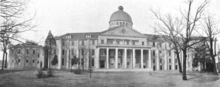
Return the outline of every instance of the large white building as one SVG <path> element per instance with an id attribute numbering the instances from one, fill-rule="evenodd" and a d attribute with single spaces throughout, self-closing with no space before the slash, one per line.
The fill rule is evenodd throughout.
<path id="1" fill-rule="evenodd" d="M 177 60 L 174 53 L 174 50 L 169 50 L 172 48 L 172 44 L 164 41 L 161 36 L 157 35 L 147 34 L 143 34 L 132 28 L 133 24 L 131 16 L 125 12 L 122 6 L 119 6 L 117 11 L 112 14 L 110 18 L 108 30 L 103 29 L 103 32 L 96 32 L 74 33 L 69 33 L 59 36 L 55 37 L 56 41 L 57 49 L 58 63 L 55 68 L 62 69 L 70 69 L 70 59 L 74 56 L 81 59 L 80 63 L 82 68 L 88 69 L 89 65 L 89 57 L 91 57 L 91 64 L 94 70 L 105 69 L 135 69 L 158 70 L 178 70 L 178 65 Z M 192 69 L 192 60 L 193 54 L 189 54 L 187 61 L 187 69 L 190 70 Z M 182 54 L 181 57 L 182 62 Z"/>

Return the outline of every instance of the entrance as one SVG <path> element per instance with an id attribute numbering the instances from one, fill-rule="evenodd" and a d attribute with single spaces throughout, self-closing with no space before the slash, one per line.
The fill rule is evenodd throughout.
<path id="1" fill-rule="evenodd" d="M 104 60 L 100 60 L 100 68 L 105 68 L 105 61 Z"/>

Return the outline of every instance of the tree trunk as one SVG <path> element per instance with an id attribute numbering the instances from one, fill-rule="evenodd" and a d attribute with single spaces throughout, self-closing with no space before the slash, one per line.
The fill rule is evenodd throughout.
<path id="1" fill-rule="evenodd" d="M 4 70 L 4 63 L 5 59 L 4 61 L 5 54 L 3 50 L 3 55 L 2 66 L 2 70 Z"/>
<path id="2" fill-rule="evenodd" d="M 5 59 L 6 57 L 5 62 L 5 68 L 7 68 L 7 51 L 5 54 Z"/>
<path id="3" fill-rule="evenodd" d="M 175 52 L 177 56 L 178 64 L 179 68 L 179 72 L 182 73 L 182 68 L 180 58 L 179 53 L 176 49 L 176 52 Z"/>
<path id="4" fill-rule="evenodd" d="M 210 38 L 210 50 L 209 48 L 210 52 L 210 56 L 211 56 L 214 67 L 213 73 L 216 74 L 218 74 L 216 67 L 216 66 L 215 62 L 216 64 L 215 59 L 215 55 L 213 51 L 213 38 Z"/>
<path id="5" fill-rule="evenodd" d="M 183 69 L 182 78 L 183 80 L 187 80 L 186 69 L 186 61 L 187 55 L 187 51 L 186 50 L 188 49 L 184 49 L 183 52 Z"/>
<path id="6" fill-rule="evenodd" d="M 214 68 L 214 72 L 213 70 L 214 74 L 218 75 L 217 69 L 215 61 L 215 58 L 213 54 L 212 57 Z"/>

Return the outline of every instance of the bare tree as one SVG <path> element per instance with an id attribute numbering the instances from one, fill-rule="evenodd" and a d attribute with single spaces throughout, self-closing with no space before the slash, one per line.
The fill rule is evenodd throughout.
<path id="1" fill-rule="evenodd" d="M 19 42 L 23 42 L 19 39 L 21 33 L 31 30 L 31 29 L 36 26 L 31 26 L 31 21 L 33 18 L 26 20 L 22 20 L 22 18 L 21 17 L 24 12 L 26 7 L 25 8 L 26 2 L 18 0 L 1 0 L 0 3 L 0 10 L 1 8 L 0 15 L 1 22 L 0 29 L 0 39 L 1 45 L 3 52 L 3 62 L 2 71 L 4 68 L 4 63 L 7 63 L 7 50 L 9 46 L 13 43 L 13 41 Z M 6 56 L 6 62 L 4 59 Z"/>
<path id="2" fill-rule="evenodd" d="M 206 40 L 206 42 L 208 45 L 207 44 L 208 48 L 209 54 L 212 60 L 212 62 L 214 66 L 214 71 L 212 71 L 216 74 L 218 74 L 217 72 L 217 68 L 215 63 L 216 63 L 215 57 L 217 56 L 216 51 L 216 39 L 217 41 L 216 37 L 218 33 L 219 35 L 220 31 L 217 25 L 218 25 L 213 19 L 211 16 L 207 16 L 209 17 L 205 18 L 203 23 L 205 24 L 201 26 L 203 27 L 201 28 L 204 32 L 208 40 Z"/>
<path id="3" fill-rule="evenodd" d="M 167 15 L 165 19 L 160 19 L 160 14 L 155 14 L 162 23 L 164 27 L 163 28 L 160 24 L 159 26 L 160 30 L 167 32 L 169 33 L 165 33 L 165 35 L 169 35 L 171 36 L 171 40 L 178 41 L 177 45 L 179 45 L 175 47 L 179 47 L 183 53 L 183 69 L 182 78 L 183 80 L 187 80 L 186 71 L 186 65 L 187 53 L 190 48 L 191 47 L 195 44 L 199 42 L 199 40 L 195 40 L 193 37 L 194 32 L 198 25 L 198 21 L 200 20 L 205 9 L 209 1 L 205 0 L 201 3 L 200 3 L 198 7 L 194 7 L 195 2 L 193 1 L 195 0 L 186 0 L 187 10 L 182 11 L 180 8 L 181 18 L 177 18 L 174 20 L 172 19 L 173 17 L 169 15 Z M 170 41 L 171 42 L 173 43 L 174 42 Z"/>
<path id="4" fill-rule="evenodd" d="M 174 48 L 175 52 L 175 53 L 177 57 L 179 69 L 179 72 L 182 73 L 182 68 L 181 64 L 180 57 L 179 53 L 181 52 L 179 45 L 180 38 L 178 36 L 182 29 L 183 29 L 182 24 L 183 23 L 176 18 L 174 21 L 171 15 L 169 14 L 165 16 L 165 18 L 162 17 L 160 13 L 156 12 L 151 9 L 151 11 L 154 15 L 161 23 L 156 23 L 156 25 L 157 26 L 153 27 L 155 32 L 159 34 L 164 37 L 165 42 L 172 43 L 173 45 L 174 46 L 170 49 L 167 50 L 173 50 Z"/>

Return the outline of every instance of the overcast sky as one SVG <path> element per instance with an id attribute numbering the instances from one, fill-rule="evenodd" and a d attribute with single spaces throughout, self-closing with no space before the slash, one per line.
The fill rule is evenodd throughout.
<path id="1" fill-rule="evenodd" d="M 23 38 L 24 38 L 38 42 L 42 45 L 50 29 L 55 37 L 66 33 L 87 32 L 99 32 L 108 29 L 110 17 L 112 13 L 118 10 L 118 6 L 124 6 L 124 11 L 128 13 L 131 17 L 133 22 L 133 28 L 142 33 L 154 33 L 152 28 L 150 26 L 154 26 L 154 18 L 149 10 L 151 8 L 156 10 L 161 9 L 159 10 L 163 13 L 179 14 L 178 10 L 181 6 L 184 10 L 185 0 L 29 0 L 27 7 L 28 8 L 25 14 L 28 14 L 28 16 L 33 16 L 34 13 L 37 13 L 34 19 L 34 23 L 38 26 L 33 30 L 38 30 L 35 32 L 27 32 L 23 34 Z M 207 11 L 213 14 L 215 14 L 216 18 L 220 18 L 220 0 L 210 0 L 209 7 Z M 203 0 L 196 0 L 201 1 Z"/>

